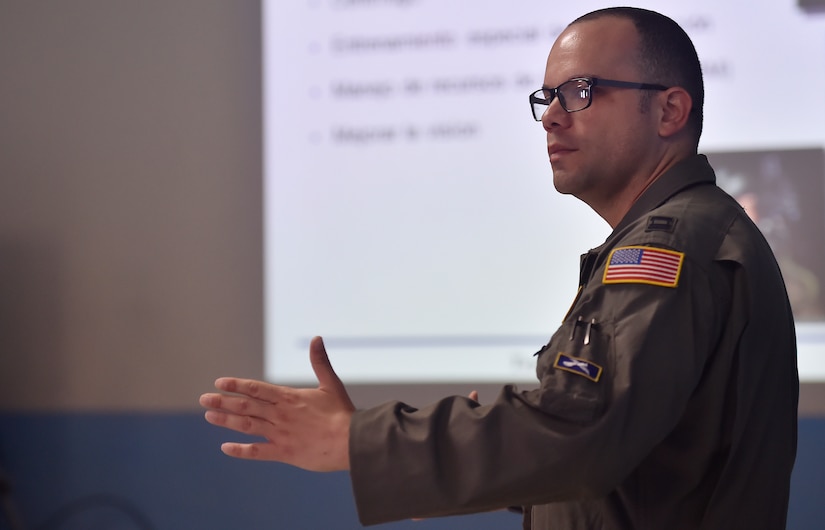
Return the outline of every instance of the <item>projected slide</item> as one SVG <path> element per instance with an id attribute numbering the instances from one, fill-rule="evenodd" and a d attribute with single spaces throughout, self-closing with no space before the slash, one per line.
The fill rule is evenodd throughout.
<path id="1" fill-rule="evenodd" d="M 542 127 L 531 118 L 527 96 L 542 85 L 546 57 L 555 38 L 572 19 L 605 4 L 586 1 L 564 6 L 537 2 L 493 2 L 414 0 L 312 0 L 264 3 L 265 278 L 266 378 L 277 382 L 300 383 L 314 380 L 307 358 L 308 341 L 314 335 L 324 336 L 338 374 L 347 382 L 518 382 L 535 380 L 535 353 L 555 331 L 575 295 L 580 254 L 600 244 L 610 233 L 609 225 L 578 200 L 555 193 Z M 759 223 L 776 249 L 790 288 L 799 328 L 802 380 L 825 380 L 825 160 L 825 15 L 789 2 L 675 2 L 637 2 L 675 18 L 695 40 L 706 78 L 705 132 L 700 148 L 720 170 L 720 183 L 741 199 L 758 201 Z M 746 9 L 748 24 L 743 24 L 740 9 Z"/>

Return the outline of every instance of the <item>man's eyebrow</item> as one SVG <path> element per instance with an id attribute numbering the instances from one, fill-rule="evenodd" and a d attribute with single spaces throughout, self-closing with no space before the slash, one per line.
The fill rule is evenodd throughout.
<path id="1" fill-rule="evenodd" d="M 596 78 L 600 76 L 593 74 L 576 74 L 569 77 L 560 83 L 556 85 L 552 86 L 545 84 L 542 85 L 542 89 L 552 89 L 564 83 L 574 79 L 585 78 Z"/>

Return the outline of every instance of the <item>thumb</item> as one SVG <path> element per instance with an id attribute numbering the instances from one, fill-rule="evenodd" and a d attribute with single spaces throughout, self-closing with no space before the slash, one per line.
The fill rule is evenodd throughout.
<path id="1" fill-rule="evenodd" d="M 319 384 L 319 388 L 327 389 L 337 393 L 347 394 L 343 384 L 336 374 L 328 358 L 323 341 L 321 337 L 316 336 L 311 340 L 310 347 L 310 362 Z"/>

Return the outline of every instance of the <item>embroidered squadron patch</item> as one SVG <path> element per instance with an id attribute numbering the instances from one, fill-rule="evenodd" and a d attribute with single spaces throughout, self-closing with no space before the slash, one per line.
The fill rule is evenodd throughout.
<path id="1" fill-rule="evenodd" d="M 562 370 L 570 372 L 584 377 L 597 383 L 602 373 L 602 368 L 594 363 L 567 355 L 562 352 L 559 352 L 554 363 L 553 367 Z"/>
<path id="2" fill-rule="evenodd" d="M 649 284 L 668 287 L 677 287 L 684 257 L 684 253 L 659 248 L 642 246 L 629 246 L 614 249 L 611 253 L 603 277 L 603 284 L 628 283 L 636 283 Z"/>

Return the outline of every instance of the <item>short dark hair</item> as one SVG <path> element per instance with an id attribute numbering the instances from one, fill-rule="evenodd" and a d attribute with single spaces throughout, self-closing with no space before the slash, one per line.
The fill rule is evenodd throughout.
<path id="1" fill-rule="evenodd" d="M 675 21 L 664 15 L 653 11 L 630 7 L 613 7 L 593 11 L 578 18 L 570 24 L 612 16 L 631 20 L 634 24 L 640 39 L 638 60 L 641 73 L 647 77 L 642 82 L 662 84 L 666 86 L 678 86 L 684 88 L 692 98 L 692 108 L 688 123 L 693 132 L 695 144 L 698 145 L 703 126 L 704 83 L 700 62 L 694 46 L 689 36 Z"/>

